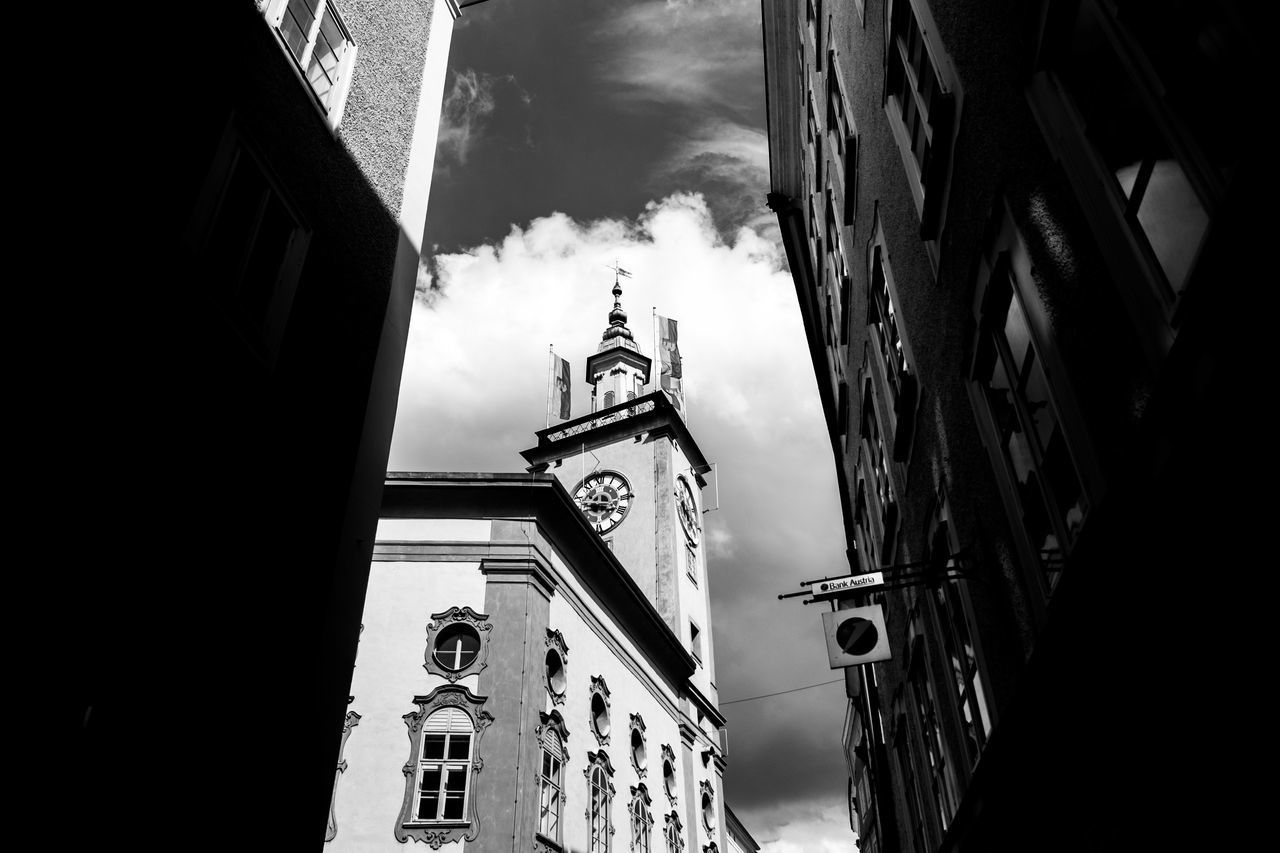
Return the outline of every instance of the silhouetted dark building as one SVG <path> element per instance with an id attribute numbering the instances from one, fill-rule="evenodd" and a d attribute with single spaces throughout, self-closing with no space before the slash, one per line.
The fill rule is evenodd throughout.
<path id="1" fill-rule="evenodd" d="M 1191 813 L 1211 815 L 1222 762 L 1204 732 L 1195 686 L 1233 662 L 1211 641 L 1186 641 L 1170 624 L 1203 590 L 1205 573 L 1240 564 L 1235 497 L 1243 493 L 1243 474 L 1230 455 L 1247 367 L 1228 314 L 1239 285 L 1262 266 L 1264 244 L 1244 193 L 1261 160 L 1252 82 L 1262 69 L 1255 12 L 1239 3 L 1078 0 L 981 3 L 970 0 L 762 0 L 773 208 L 779 216 L 836 460 L 851 571 L 886 569 L 887 577 L 916 583 L 857 598 L 884 604 L 894 658 L 847 670 L 850 819 L 864 851 L 1148 849 L 1185 834 Z"/>
<path id="2" fill-rule="evenodd" d="M 70 109 L 79 133 L 50 142 L 72 175 L 83 174 L 64 251 L 77 265 L 74 310 L 55 314 L 58 375 L 45 390 L 50 455 L 85 460 L 74 513 L 44 530 L 61 555 L 46 584 L 57 607 L 53 682 L 69 724 L 84 734 L 73 746 L 76 771 L 93 790 L 70 805 L 66 818 L 145 847 L 160 836 L 197 849 L 287 849 L 320 845 L 340 742 L 419 262 L 455 0 L 244 0 L 234 3 L 175 4 L 77 20 L 85 67 L 98 63 L 97 87 Z"/>

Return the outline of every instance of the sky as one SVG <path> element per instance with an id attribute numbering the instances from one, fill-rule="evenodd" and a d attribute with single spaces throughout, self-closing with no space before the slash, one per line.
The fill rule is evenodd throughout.
<path id="1" fill-rule="evenodd" d="M 730 733 L 725 798 L 766 853 L 851 850 L 841 736 L 845 704 L 841 682 L 742 703 L 733 700 L 833 681 L 842 673 L 828 669 L 819 608 L 776 599 L 805 580 L 848 573 L 834 469 L 794 291 L 772 215 L 764 206 L 768 177 L 759 0 L 494 0 L 466 9 L 455 30 L 420 273 L 390 459 L 390 470 L 519 471 L 546 419 L 547 346 L 572 363 L 574 418 L 590 409 L 583 365 L 608 324 L 615 261 L 632 273 L 621 298 L 637 341 L 651 355 L 652 309 L 679 322 L 690 427 L 708 459 L 717 463 L 720 508 L 705 515 L 718 691 Z"/>

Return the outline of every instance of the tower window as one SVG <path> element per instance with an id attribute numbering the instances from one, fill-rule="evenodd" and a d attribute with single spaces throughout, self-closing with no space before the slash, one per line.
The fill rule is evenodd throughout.
<path id="1" fill-rule="evenodd" d="M 700 630 L 696 624 L 690 621 L 690 651 L 694 658 L 701 664 L 702 659 Z"/>
<path id="2" fill-rule="evenodd" d="M 615 391 L 606 391 L 604 397 L 604 407 L 606 408 L 610 407 L 614 405 L 615 397 Z"/>

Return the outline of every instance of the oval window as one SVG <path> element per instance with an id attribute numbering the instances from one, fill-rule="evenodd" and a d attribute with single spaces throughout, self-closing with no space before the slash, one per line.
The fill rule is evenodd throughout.
<path id="1" fill-rule="evenodd" d="M 676 794 L 677 786 L 675 771 L 672 763 L 668 760 L 664 760 L 663 770 L 665 791 L 668 797 L 675 798 Z"/>
<path id="2" fill-rule="evenodd" d="M 715 816 L 715 812 L 712 799 L 710 793 L 704 793 L 702 797 L 702 814 L 704 825 L 708 831 L 714 831 Z"/>
<path id="3" fill-rule="evenodd" d="M 440 666 L 451 671 L 458 671 L 466 668 L 476 659 L 480 648 L 480 640 L 478 635 L 470 626 L 456 623 L 443 629 L 436 639 L 433 651 L 433 657 Z"/>
<path id="4" fill-rule="evenodd" d="M 635 766 L 638 770 L 644 770 L 647 765 L 647 753 L 643 734 L 637 729 L 633 729 L 631 736 L 631 745 L 632 759 Z"/>
<path id="5" fill-rule="evenodd" d="M 552 693 L 556 695 L 563 695 L 566 685 L 566 679 L 563 661 L 557 651 L 553 649 L 547 652 L 546 659 L 546 670 L 548 685 Z"/>
<path id="6" fill-rule="evenodd" d="M 601 737 L 607 737 L 610 731 L 610 724 L 608 707 L 602 695 L 597 693 L 592 696 L 591 704 L 592 724 L 597 734 Z"/>

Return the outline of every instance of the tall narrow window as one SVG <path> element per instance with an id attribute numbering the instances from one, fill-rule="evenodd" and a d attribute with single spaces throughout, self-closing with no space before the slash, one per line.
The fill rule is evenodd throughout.
<path id="1" fill-rule="evenodd" d="M 970 767 L 975 765 L 992 728 L 986 692 L 979 666 L 975 639 L 971 627 L 971 613 L 965 580 L 944 577 L 932 589 L 933 606 L 939 624 L 946 666 L 951 674 L 966 756 Z M 959 550 L 953 538 L 948 521 L 948 509 L 944 495 L 939 500 L 930 528 L 925 559 L 942 573 L 954 566 L 951 556 Z"/>
<path id="2" fill-rule="evenodd" d="M 545 838 L 557 844 L 561 843 L 560 817 L 563 800 L 563 765 L 565 756 L 562 741 L 558 732 L 554 730 L 544 732 L 542 743 L 542 763 L 540 777 L 540 792 L 539 833 Z"/>
<path id="3" fill-rule="evenodd" d="M 894 418 L 893 451 L 895 461 L 906 461 L 909 456 L 918 394 L 917 381 L 905 337 L 901 317 L 893 291 L 892 275 L 889 269 L 883 234 L 877 223 L 875 242 L 871 245 L 868 302 L 868 323 L 871 327 Z"/>
<path id="4" fill-rule="evenodd" d="M 942 213 L 941 206 L 948 166 L 953 105 L 953 96 L 940 73 L 932 40 L 923 27 L 912 0 L 893 0 L 889 10 L 890 31 L 885 50 L 885 99 L 891 127 L 902 153 L 921 221 L 920 234 L 923 239 L 935 238 Z"/>
<path id="5" fill-rule="evenodd" d="M 459 685 L 445 685 L 424 696 L 414 697 L 419 710 L 404 717 L 413 747 L 411 758 L 404 766 L 406 793 L 395 835 L 401 843 L 411 838 L 422 841 L 474 840 L 478 828 L 471 794 L 474 776 L 479 762 L 477 741 L 494 718 L 482 708 L 485 700 Z"/>
<path id="6" fill-rule="evenodd" d="M 955 812 L 958 802 L 957 787 L 947 742 L 942 730 L 936 693 L 930 675 L 919 611 L 915 610 L 908 625 L 909 671 L 909 686 L 921 742 L 929 792 L 941 829 L 945 832 Z"/>
<path id="7" fill-rule="evenodd" d="M 685 847 L 681 831 L 682 827 L 677 811 L 664 815 L 664 840 L 666 848 L 666 853 L 683 853 Z"/>
<path id="8" fill-rule="evenodd" d="M 455 708 L 436 711 L 424 724 L 418 772 L 417 799 L 414 817 L 415 821 L 463 821 L 470 774 L 471 751 L 474 732 L 470 719 L 465 712 Z"/>
<path id="9" fill-rule="evenodd" d="M 701 662 L 702 658 L 702 645 L 700 637 L 701 632 L 696 624 L 690 621 L 689 625 L 690 629 L 690 652 L 697 661 Z"/>
<path id="10" fill-rule="evenodd" d="M 930 849 L 927 845 L 925 816 L 910 747 L 910 738 L 906 717 L 900 698 L 895 702 L 896 716 L 893 750 L 899 774 L 903 784 L 903 795 L 906 802 L 908 825 L 913 852 L 922 853 Z"/>
<path id="11" fill-rule="evenodd" d="M 1021 561 L 1030 572 L 1029 582 L 1037 608 L 1052 593 L 1084 525 L 1093 499 L 1101 487 L 1101 479 L 1065 367 L 1058 358 L 1048 317 L 1043 309 L 1026 250 L 1006 210 L 996 237 L 987 248 L 975 290 L 978 335 L 971 370 L 970 396 L 1003 498 Z"/>
<path id="12" fill-rule="evenodd" d="M 1020 525 L 1030 540 L 1041 569 L 1046 590 L 1052 590 L 1060 576 L 1067 553 L 1083 525 L 1087 505 L 1080 478 L 1070 454 L 1053 401 L 1053 395 L 1019 297 L 1014 294 L 1007 267 L 989 289 L 975 364 L 974 379 L 981 386 L 987 411 L 995 429 L 997 446 L 1006 472 L 1012 480 Z"/>
<path id="13" fill-rule="evenodd" d="M 632 797 L 630 812 L 631 838 L 631 850 L 635 853 L 651 853 L 651 833 L 653 821 L 649 806 L 651 801 L 644 783 L 631 789 Z"/>
<path id="14" fill-rule="evenodd" d="M 606 754 L 600 753 L 588 753 L 588 765 L 586 772 L 588 783 L 588 853 L 609 853 L 613 829 L 610 819 L 611 806 L 614 789 L 611 782 L 613 770 Z"/>

